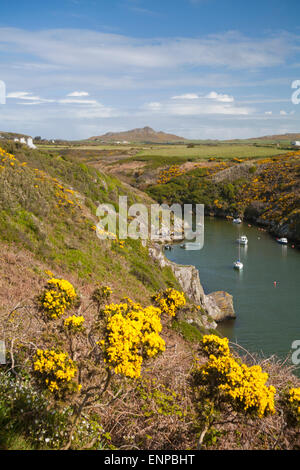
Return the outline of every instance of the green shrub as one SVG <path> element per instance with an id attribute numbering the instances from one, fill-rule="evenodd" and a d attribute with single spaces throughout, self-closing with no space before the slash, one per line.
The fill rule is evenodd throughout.
<path id="1" fill-rule="evenodd" d="M 204 328 L 200 330 L 200 327 L 194 323 L 191 324 L 181 320 L 174 320 L 172 323 L 172 329 L 173 329 L 182 335 L 185 340 L 189 342 L 196 343 L 200 343 L 203 337 L 203 334 L 205 334 L 205 330 Z"/>

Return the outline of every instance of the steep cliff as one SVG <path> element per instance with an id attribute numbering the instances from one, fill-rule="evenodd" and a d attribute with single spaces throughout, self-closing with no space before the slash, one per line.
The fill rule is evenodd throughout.
<path id="1" fill-rule="evenodd" d="M 149 249 L 150 256 L 157 261 L 161 267 L 169 266 L 172 270 L 180 285 L 187 296 L 194 302 L 200 305 L 206 313 L 214 322 L 209 325 L 212 328 L 217 326 L 215 322 L 219 322 L 229 318 L 236 318 L 233 305 L 232 296 L 226 292 L 221 291 L 206 295 L 201 284 L 198 270 L 192 265 L 189 266 L 179 265 L 168 260 L 164 255 L 162 251 L 162 247 L 158 244 L 154 244 Z"/>

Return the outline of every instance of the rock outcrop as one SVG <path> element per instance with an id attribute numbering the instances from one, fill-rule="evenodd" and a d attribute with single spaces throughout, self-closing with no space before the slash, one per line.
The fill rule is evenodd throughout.
<path id="1" fill-rule="evenodd" d="M 232 296 L 226 292 L 221 291 L 206 295 L 200 281 L 199 273 L 195 266 L 189 265 L 179 265 L 168 260 L 163 254 L 161 245 L 155 244 L 149 247 L 150 256 L 158 262 L 161 267 L 169 266 L 172 270 L 182 289 L 192 302 L 194 302 L 202 307 L 206 314 L 215 322 L 219 322 L 229 318 L 235 318 Z M 212 329 L 214 326 L 212 323 L 211 325 Z"/>
<path id="2" fill-rule="evenodd" d="M 217 291 L 206 295 L 206 302 L 209 306 L 210 316 L 217 322 L 221 321 L 225 319 L 232 319 L 236 318 L 233 305 L 233 297 L 228 293 L 224 291 Z"/>

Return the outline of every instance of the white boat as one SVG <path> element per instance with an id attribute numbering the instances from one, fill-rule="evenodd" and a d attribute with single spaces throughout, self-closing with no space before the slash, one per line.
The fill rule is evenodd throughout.
<path id="1" fill-rule="evenodd" d="M 241 237 L 237 239 L 237 242 L 241 245 L 247 245 L 248 243 L 248 241 L 247 236 L 243 235 Z"/>
<path id="2" fill-rule="evenodd" d="M 192 243 L 185 243 L 179 246 L 182 248 L 188 250 L 200 250 L 202 248 L 202 244 L 201 243 L 193 242 L 195 243 L 190 242 Z"/>
<path id="3" fill-rule="evenodd" d="M 243 268 L 243 264 L 240 260 L 240 245 L 239 243 L 238 250 L 238 256 L 239 256 L 238 260 L 233 263 L 233 268 L 238 270 L 242 270 Z"/>
<path id="4" fill-rule="evenodd" d="M 239 270 L 243 269 L 243 263 L 239 260 L 233 263 L 234 270 L 235 269 Z"/>
<path id="5" fill-rule="evenodd" d="M 242 220 L 239 218 L 234 218 L 233 221 L 233 223 L 238 224 L 242 223 Z"/>
<path id="6" fill-rule="evenodd" d="M 278 238 L 276 239 L 279 244 L 286 245 L 288 244 L 288 242 L 287 238 L 283 237 L 282 238 Z"/>

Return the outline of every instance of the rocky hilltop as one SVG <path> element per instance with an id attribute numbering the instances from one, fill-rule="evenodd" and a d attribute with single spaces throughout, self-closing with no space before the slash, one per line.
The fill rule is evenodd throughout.
<path id="1" fill-rule="evenodd" d="M 130 142 L 149 143 L 159 143 L 182 142 L 186 140 L 186 139 L 173 134 L 171 134 L 160 131 L 158 132 L 147 126 L 142 128 L 137 128 L 132 130 L 121 132 L 109 132 L 103 135 L 91 137 L 89 140 L 93 141 L 112 142 L 125 142 L 132 143 Z"/>

